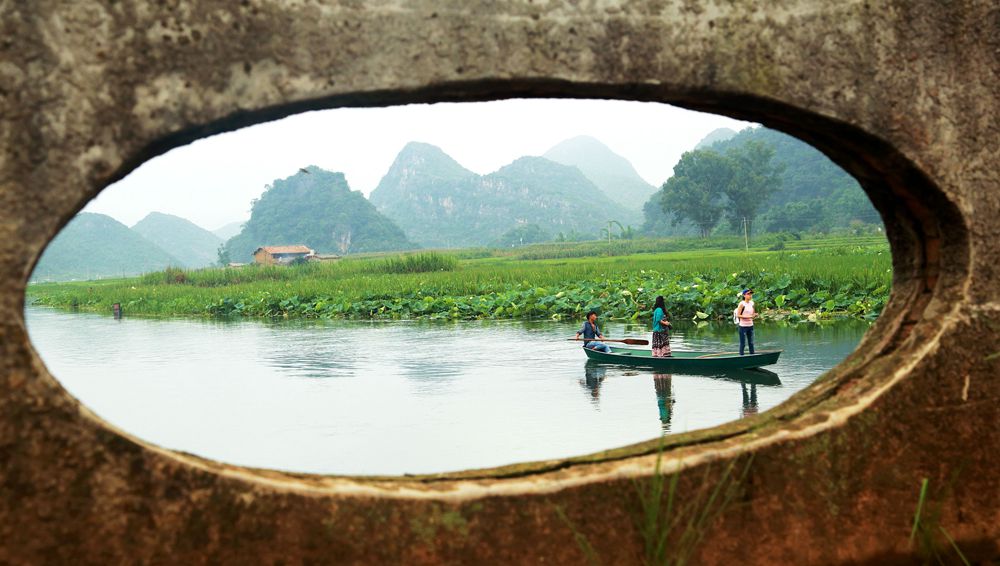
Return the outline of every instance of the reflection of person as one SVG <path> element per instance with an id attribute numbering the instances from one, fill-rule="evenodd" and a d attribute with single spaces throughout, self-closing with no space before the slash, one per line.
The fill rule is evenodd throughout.
<path id="1" fill-rule="evenodd" d="M 587 313 L 586 320 L 583 324 L 582 328 L 576 333 L 575 339 L 579 340 L 581 335 L 583 335 L 584 341 L 583 347 L 607 353 L 610 352 L 610 347 L 606 344 L 597 340 L 603 340 L 604 337 L 597 325 L 597 313 L 592 310 Z"/>
<path id="2" fill-rule="evenodd" d="M 758 315 L 755 310 L 753 299 L 753 289 L 744 289 L 742 292 L 742 300 L 737 309 L 735 314 L 739 322 L 739 335 L 740 343 L 739 354 L 744 355 L 745 344 L 749 346 L 749 353 L 754 355 L 754 320 Z"/>
<path id="3" fill-rule="evenodd" d="M 665 432 L 670 432 L 670 424 L 674 399 L 672 389 L 672 374 L 660 374 L 658 373 L 653 375 L 654 386 L 656 393 L 662 430 Z"/>
<path id="4" fill-rule="evenodd" d="M 596 401 L 600 393 L 600 387 L 606 375 L 606 368 L 598 364 L 588 362 L 585 366 L 585 379 L 582 383 L 590 392 L 591 397 Z"/>
<path id="5" fill-rule="evenodd" d="M 758 414 L 758 403 L 755 383 L 751 383 L 749 394 L 746 387 L 746 383 L 741 381 L 741 384 L 743 400 L 742 417 L 746 417 Z"/>
<path id="6" fill-rule="evenodd" d="M 652 320 L 652 356 L 657 357 L 670 357 L 672 354 L 669 339 L 669 332 L 672 327 L 668 319 L 670 314 L 665 310 L 664 296 L 657 296 L 655 302 Z"/>

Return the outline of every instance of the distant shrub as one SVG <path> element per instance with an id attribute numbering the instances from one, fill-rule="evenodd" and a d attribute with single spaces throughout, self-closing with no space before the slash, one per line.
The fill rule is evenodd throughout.
<path id="1" fill-rule="evenodd" d="M 454 271 L 458 266 L 458 260 L 452 256 L 434 252 L 405 255 L 394 257 L 371 263 L 366 270 L 372 273 L 392 274 L 433 272 L 440 271 Z"/>
<path id="2" fill-rule="evenodd" d="M 142 276 L 141 280 L 143 284 L 184 284 L 188 282 L 188 276 L 186 271 L 177 267 L 168 267 L 164 270 L 159 272 L 148 273 Z"/>

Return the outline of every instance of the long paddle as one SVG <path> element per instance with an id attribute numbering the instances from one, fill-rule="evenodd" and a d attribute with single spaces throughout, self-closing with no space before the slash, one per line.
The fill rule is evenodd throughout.
<path id="1" fill-rule="evenodd" d="M 634 339 L 630 338 L 622 339 L 595 339 L 597 338 L 588 341 L 614 342 L 627 344 L 632 345 L 648 345 L 650 341 L 643 339 Z M 581 339 L 577 339 L 574 338 L 570 339 L 565 339 L 571 341 L 584 341 Z"/>

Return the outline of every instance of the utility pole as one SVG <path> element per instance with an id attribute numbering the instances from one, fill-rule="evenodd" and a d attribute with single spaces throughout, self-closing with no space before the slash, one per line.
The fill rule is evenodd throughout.
<path id="1" fill-rule="evenodd" d="M 612 253 L 611 244 L 612 246 L 612 234 L 611 229 L 613 224 L 617 225 L 622 233 L 624 235 L 624 228 L 621 223 L 615 220 L 609 220 L 608 223 L 607 233 L 608 233 L 609 255 L 613 254 Z"/>
<path id="2" fill-rule="evenodd" d="M 749 254 L 749 249 L 748 226 L 748 219 L 744 215 L 743 220 L 743 224 L 745 237 L 745 241 L 746 253 Z"/>

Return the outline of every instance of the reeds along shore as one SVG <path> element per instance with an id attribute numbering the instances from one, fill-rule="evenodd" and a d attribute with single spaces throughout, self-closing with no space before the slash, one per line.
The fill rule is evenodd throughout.
<path id="1" fill-rule="evenodd" d="M 349 257 L 335 262 L 271 267 L 210 268 L 190 271 L 173 268 L 132 278 L 81 282 L 32 284 L 28 291 L 28 304 L 109 313 L 113 303 L 120 303 L 126 314 L 169 316 L 224 316 L 387 319 L 574 318 L 593 308 L 605 319 L 634 319 L 646 316 L 656 295 L 663 294 L 673 317 L 707 320 L 728 318 L 737 302 L 739 288 L 753 287 L 758 308 L 766 316 L 793 320 L 839 315 L 875 319 L 885 304 L 891 285 L 891 259 L 888 245 L 876 238 L 797 240 L 780 250 L 706 249 L 656 252 L 656 240 L 597 243 L 544 244 L 504 250 L 470 249 Z M 677 242 L 661 241 L 660 247 L 668 249 Z"/>

